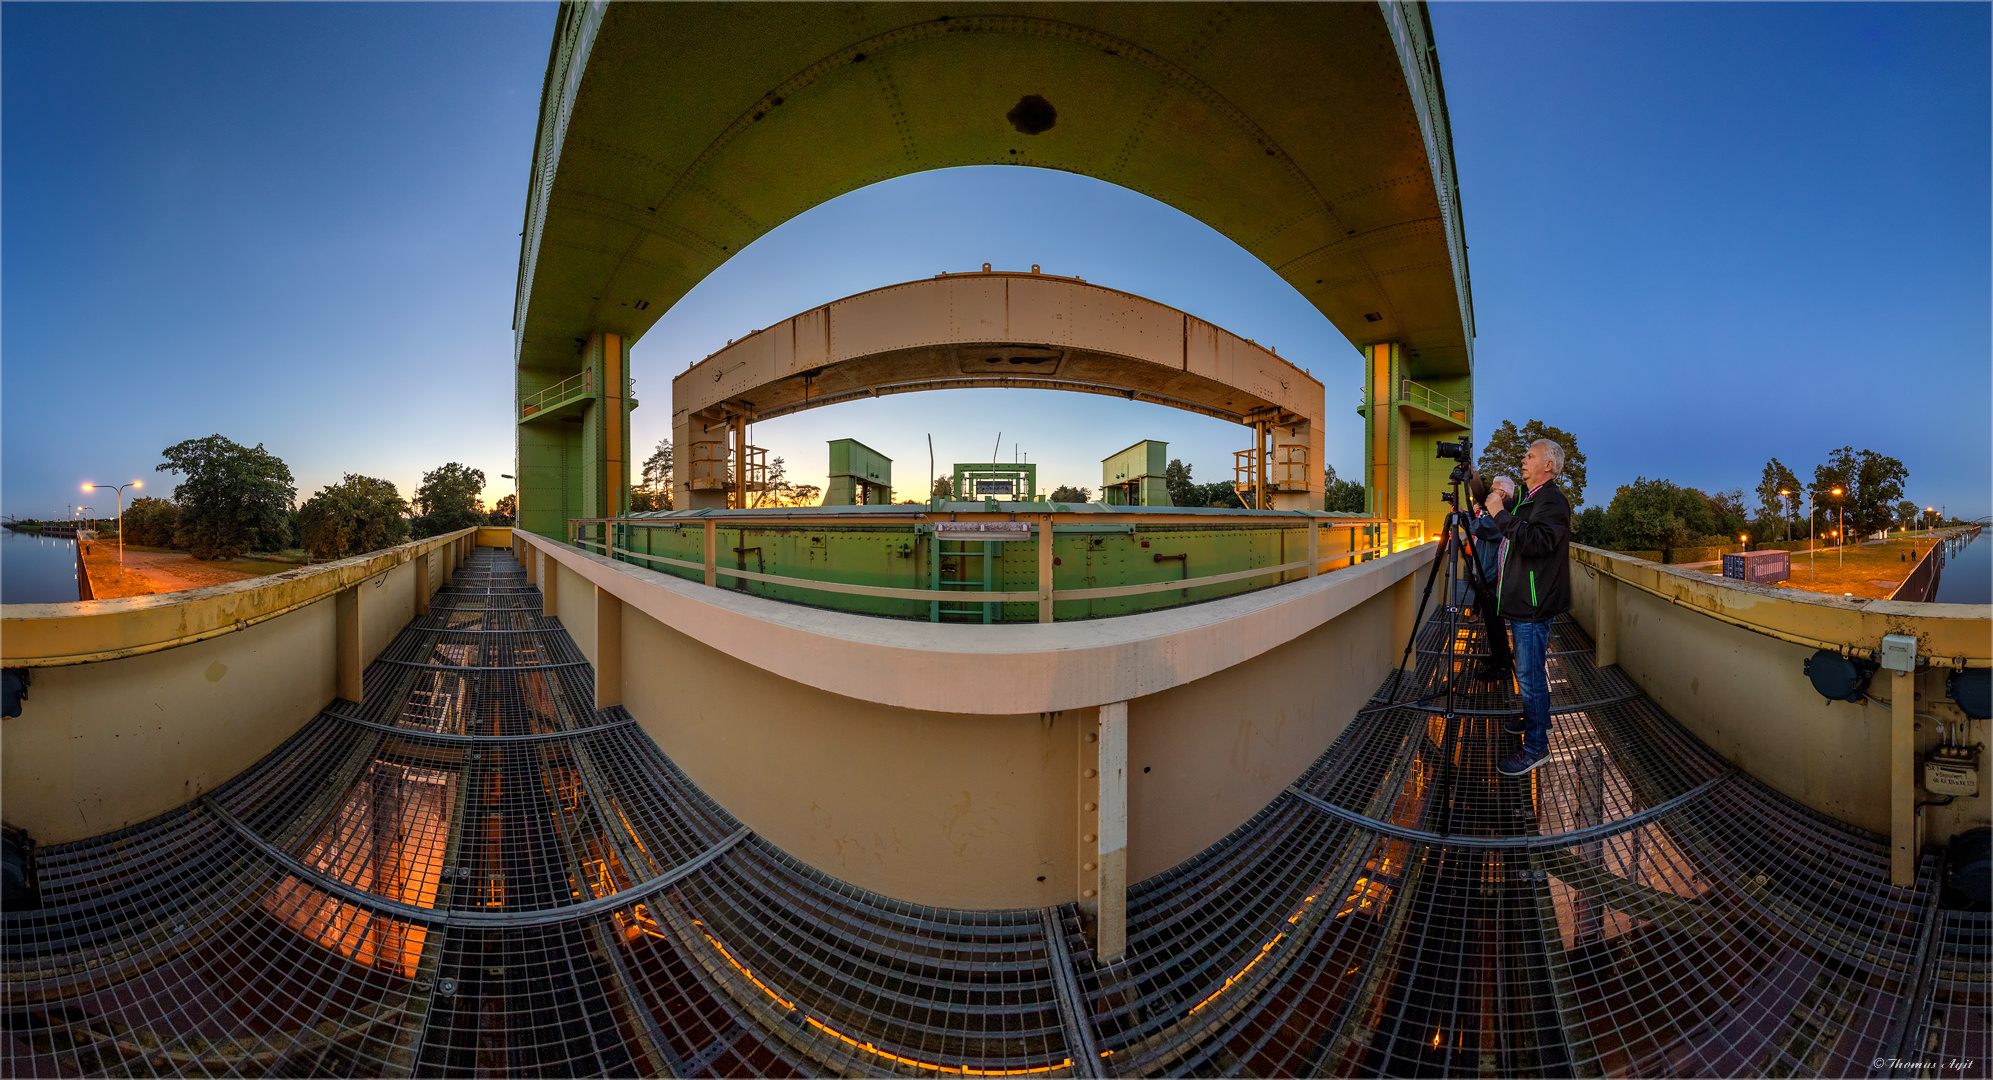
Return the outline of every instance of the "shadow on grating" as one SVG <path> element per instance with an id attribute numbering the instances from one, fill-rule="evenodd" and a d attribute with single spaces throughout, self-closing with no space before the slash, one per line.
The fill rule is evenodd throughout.
<path id="1" fill-rule="evenodd" d="M 189 806 L 118 833 L 40 852 L 41 907 L 5 913 L 5 1072 L 15 1076 L 932 1075 L 1240 1075 L 1244 1076 L 1853 1075 L 1881 1056 L 1987 1060 L 1989 917 L 1930 904 L 1936 865 L 1927 860 L 1915 890 L 1892 890 L 1882 839 L 1824 821 L 1733 770 L 1590 654 L 1590 641 L 1568 620 L 1552 628 L 1553 763 L 1518 781 L 1495 774 L 1514 686 L 1471 686 L 1450 720 L 1428 703 L 1365 711 L 1281 798 L 1206 852 L 1130 890 L 1128 954 L 1111 965 L 1095 960 L 1078 910 L 958 911 L 911 905 L 863 891 L 803 865 L 750 834 L 681 774 L 621 709 L 595 710 L 591 670 L 508 553 L 481 549 L 365 674 L 363 703 L 336 702 L 255 767 Z M 1381 688 L 1376 705 L 1425 696 L 1446 685 L 1446 626 L 1427 625 L 1414 672 Z M 1464 653 L 1484 652 L 1472 622 L 1458 631 Z"/>

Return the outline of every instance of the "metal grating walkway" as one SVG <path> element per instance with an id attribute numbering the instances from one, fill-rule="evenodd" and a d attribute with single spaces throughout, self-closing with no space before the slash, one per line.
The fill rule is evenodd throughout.
<path id="1" fill-rule="evenodd" d="M 864 892 L 801 865 L 742 828 L 687 780 L 621 709 L 593 710 L 592 673 L 508 553 L 483 548 L 367 672 L 362 705 L 335 704 L 251 770 L 189 806 L 119 833 L 40 852 L 42 908 L 4 916 L 5 1074 L 17 1076 L 964 1075 L 1891 1075 L 1874 1058 L 1988 1060 L 1989 915 L 1939 909 L 1928 859 L 1914 892 L 1891 889 L 1884 841 L 1815 816 L 1727 766 L 1611 670 L 1597 671 L 1577 626 L 1553 632 L 1554 763 L 1519 781 L 1495 774 L 1513 694 L 1484 690 L 1463 698 L 1460 721 L 1406 706 L 1366 713 L 1279 799 L 1206 853 L 1131 889 L 1128 959 L 1096 965 L 1073 908 L 985 913 L 922 908 Z M 1440 686 L 1445 627 L 1432 623 L 1402 698 Z"/>

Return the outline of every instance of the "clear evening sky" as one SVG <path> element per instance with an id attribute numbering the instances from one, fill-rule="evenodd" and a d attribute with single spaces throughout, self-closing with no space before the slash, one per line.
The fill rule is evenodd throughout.
<path id="1" fill-rule="evenodd" d="M 78 484 L 144 478 L 149 494 L 170 493 L 159 450 L 215 431 L 285 458 L 304 497 L 348 471 L 386 478 L 410 495 L 424 470 L 454 459 L 486 471 L 488 500 L 511 490 L 511 304 L 534 124 L 555 12 L 551 5 L 7 5 L 0 13 L 0 511 L 45 518 L 83 500 Z M 1987 4 L 1512 5 L 1437 5 L 1433 15 L 1458 155 L 1477 321 L 1477 438 L 1503 420 L 1540 419 L 1575 432 L 1589 458 L 1591 504 L 1640 474 L 1712 490 L 1753 487 L 1770 455 L 1807 477 L 1834 447 L 1873 448 L 1907 463 L 1910 498 L 1972 517 L 1993 510 L 1990 118 Z M 939 272 L 1032 265 L 1161 300 L 1278 349 L 1329 387 L 1328 461 L 1347 477 L 1362 466 L 1358 354 L 1297 293 L 1233 243 L 1163 204 L 1095 180 L 1026 168 L 921 173 L 846 195 L 774 230 L 699 285 L 635 347 L 637 459 L 669 431 L 669 378 L 739 335 L 849 293 Z M 755 440 L 789 461 L 792 479 L 821 482 L 828 438 L 856 437 L 893 457 L 901 498 L 924 488 L 930 432 L 938 465 L 1028 453 L 1045 482 L 1099 487 L 1099 459 L 1141 438 L 1166 439 L 1205 482 L 1226 478 L 1246 430 L 1157 406 L 1053 392 L 952 391 L 836 406 L 760 425 Z"/>

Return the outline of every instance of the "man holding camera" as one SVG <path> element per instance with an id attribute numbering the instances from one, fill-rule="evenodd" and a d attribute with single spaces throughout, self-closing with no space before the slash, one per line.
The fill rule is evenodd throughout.
<path id="1" fill-rule="evenodd" d="M 1472 545 L 1483 588 L 1476 590 L 1475 607 L 1481 618 L 1489 653 L 1475 674 L 1480 681 L 1494 683 L 1506 681 L 1514 668 L 1505 621 L 1500 613 L 1496 586 L 1499 579 L 1503 536 L 1483 504 L 1471 527 Z M 1494 478 L 1490 483 L 1491 489 L 1501 493 L 1505 501 L 1514 501 L 1515 483 L 1513 479 L 1505 475 Z"/>
<path id="2" fill-rule="evenodd" d="M 1512 628 L 1515 672 L 1523 703 L 1523 718 L 1510 721 L 1505 730 L 1524 736 L 1521 750 L 1500 762 L 1497 770 L 1508 776 L 1523 776 L 1548 761 L 1549 701 L 1546 659 L 1551 621 L 1570 608 L 1569 555 L 1571 513 L 1569 503 L 1556 482 L 1566 462 L 1562 446 L 1543 438 L 1529 446 L 1522 465 L 1524 492 L 1511 511 L 1506 494 L 1497 489 L 1488 493 L 1486 505 L 1501 536 L 1500 567 L 1497 583 L 1497 612 Z"/>

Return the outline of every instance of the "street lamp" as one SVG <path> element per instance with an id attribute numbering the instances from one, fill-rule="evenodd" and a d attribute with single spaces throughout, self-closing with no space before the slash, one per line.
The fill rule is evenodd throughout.
<path id="1" fill-rule="evenodd" d="M 1844 568 L 1845 528 L 1843 489 L 1839 487 L 1832 488 L 1830 493 L 1837 497 L 1837 514 L 1839 527 L 1836 531 L 1837 547 L 1837 567 Z"/>
<path id="2" fill-rule="evenodd" d="M 124 579 L 123 559 L 122 508 L 122 494 L 125 489 L 142 487 L 142 481 L 135 480 L 123 485 L 97 485 L 86 483 L 82 485 L 82 490 L 87 491 L 98 489 L 110 489 L 115 491 L 117 496 L 117 515 L 119 539 L 119 579 L 122 583 Z"/>
<path id="3" fill-rule="evenodd" d="M 1786 543 L 1790 544 L 1790 533 L 1789 516 L 1787 512 L 1788 501 L 1791 494 L 1790 489 L 1780 489 L 1779 494 L 1781 498 L 1781 513 L 1782 521 L 1785 525 L 1787 534 Z"/>

